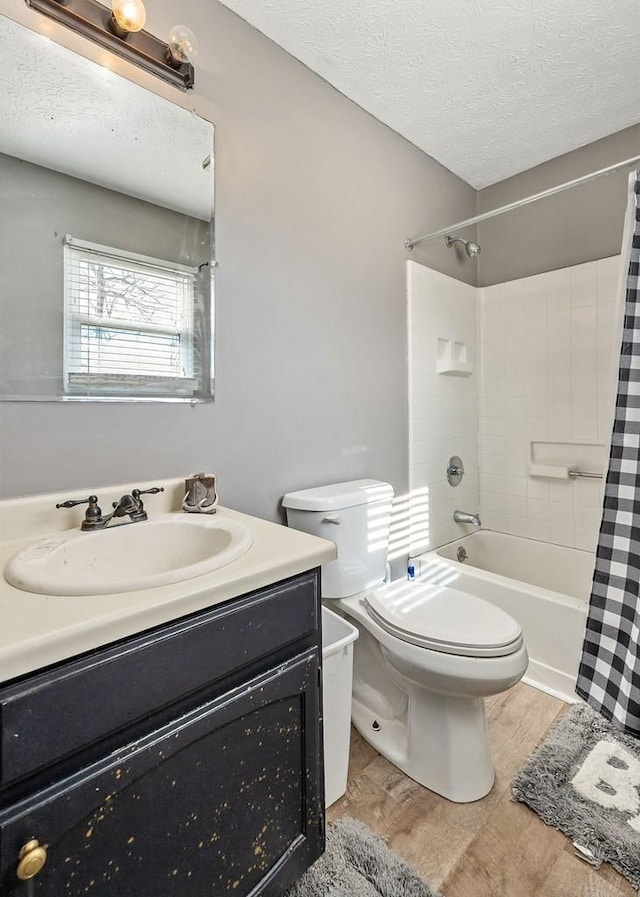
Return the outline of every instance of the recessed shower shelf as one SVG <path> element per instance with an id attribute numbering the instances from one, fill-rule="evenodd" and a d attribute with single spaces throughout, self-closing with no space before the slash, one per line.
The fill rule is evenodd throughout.
<path id="1" fill-rule="evenodd" d="M 532 441 L 530 445 L 530 460 L 528 468 L 529 476 L 566 480 L 580 478 L 597 480 L 602 478 L 602 472 L 605 467 L 605 446 L 601 443 L 590 443 L 574 441 Z"/>
<path id="2" fill-rule="evenodd" d="M 473 368 L 468 359 L 467 344 L 463 342 L 448 339 L 438 338 L 438 344 L 436 370 L 438 374 L 445 374 L 457 376 L 470 376 L 473 372 Z"/>

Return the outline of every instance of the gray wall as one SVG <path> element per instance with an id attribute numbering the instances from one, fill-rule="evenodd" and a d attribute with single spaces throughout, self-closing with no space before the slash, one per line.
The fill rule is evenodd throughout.
<path id="1" fill-rule="evenodd" d="M 478 238 L 483 250 L 478 264 L 479 286 L 485 286 L 614 255 L 620 252 L 627 187 L 627 172 L 621 172 L 599 179 L 478 225 Z M 478 213 L 498 207 L 640 154 L 640 124 L 560 157 L 478 192 Z"/>
<path id="2" fill-rule="evenodd" d="M 217 472 L 223 504 L 276 519 L 279 498 L 288 490 L 367 475 L 389 480 L 401 495 L 408 483 L 405 261 L 403 239 L 475 214 L 476 192 L 355 105 L 215 1 L 188 0 L 180 5 L 180 18 L 196 31 L 200 44 L 194 105 L 216 125 L 216 255 L 219 262 L 216 283 L 216 402 L 210 406 L 7 403 L 0 406 L 0 494 L 6 496 L 90 486 L 127 481 L 149 484 L 155 479 L 206 469 Z M 413 259 L 473 282 L 476 267 L 436 244 L 415 250 Z M 149 11 L 148 28 L 166 34 L 176 18 L 170 0 L 157 0 Z M 0 9 L 39 28 L 44 21 L 16 0 L 0 0 Z"/>
<path id="3" fill-rule="evenodd" d="M 0 183 L 2 187 L 2 204 L 0 210 L 0 396 L 56 397 L 63 392 L 62 377 L 64 287 L 63 241 L 65 235 L 156 258 L 193 266 L 208 260 L 211 254 L 208 224 L 199 220 L 0 153 Z"/>

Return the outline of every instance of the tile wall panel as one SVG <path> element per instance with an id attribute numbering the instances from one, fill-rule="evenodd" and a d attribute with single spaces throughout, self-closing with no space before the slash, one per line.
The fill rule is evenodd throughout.
<path id="1" fill-rule="evenodd" d="M 457 508 L 472 512 L 479 511 L 478 456 L 478 422 L 477 289 L 452 278 L 413 262 L 407 262 L 408 301 L 409 435 L 411 530 L 411 554 L 417 554 L 458 538 L 474 528 L 453 523 L 453 511 Z M 469 376 L 436 373 L 439 339 L 465 342 L 472 371 Z M 448 460 L 455 453 L 463 459 L 466 473 L 461 484 L 454 489 L 448 484 L 445 473 Z"/>
<path id="2" fill-rule="evenodd" d="M 602 464 L 606 468 L 615 385 L 615 361 L 620 347 L 615 334 L 617 281 L 619 264 L 618 256 L 479 289 L 479 329 L 480 335 L 479 444 L 480 496 L 483 524 L 491 529 L 587 550 L 595 549 L 600 518 L 602 481 L 534 478 L 529 475 L 531 442 L 601 443 Z"/>

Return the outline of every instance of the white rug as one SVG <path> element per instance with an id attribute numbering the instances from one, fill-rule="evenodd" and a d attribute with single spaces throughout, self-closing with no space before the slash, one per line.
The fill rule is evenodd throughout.
<path id="1" fill-rule="evenodd" d="M 545 740 L 514 779 L 513 794 L 515 799 L 526 803 L 548 824 L 552 825 L 571 838 L 579 856 L 596 866 L 608 861 L 640 891 L 640 741 L 614 728 L 600 715 L 585 705 L 574 705 L 552 729 Z"/>

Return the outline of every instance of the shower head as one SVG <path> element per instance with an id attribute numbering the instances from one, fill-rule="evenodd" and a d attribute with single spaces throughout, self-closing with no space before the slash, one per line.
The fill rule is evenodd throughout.
<path id="1" fill-rule="evenodd" d="M 445 243 L 447 247 L 451 247 L 455 243 L 462 243 L 469 258 L 475 258 L 479 256 L 482 248 L 476 243 L 472 241 L 466 241 L 460 238 L 454 238 L 448 235 L 445 238 Z"/>

